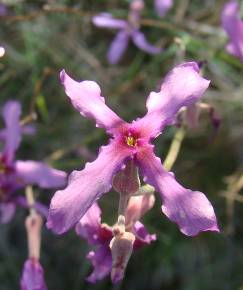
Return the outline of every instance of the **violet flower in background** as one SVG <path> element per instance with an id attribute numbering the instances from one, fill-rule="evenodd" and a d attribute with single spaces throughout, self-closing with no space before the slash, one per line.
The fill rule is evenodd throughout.
<path id="1" fill-rule="evenodd" d="M 112 258 L 110 246 L 113 236 L 112 227 L 101 223 L 101 210 L 96 202 L 94 203 L 76 226 L 76 233 L 86 240 L 90 245 L 95 246 L 95 250 L 89 252 L 87 257 L 91 262 L 93 266 L 93 271 L 87 279 L 88 282 L 94 283 L 104 278 L 112 272 Z M 134 249 L 136 250 L 143 246 L 148 245 L 157 238 L 155 235 L 150 235 L 145 228 L 134 216 L 138 214 L 137 218 L 141 217 L 138 211 L 141 211 L 141 207 L 147 205 L 147 211 L 153 206 L 154 202 L 153 195 L 149 196 L 140 196 L 136 198 L 132 197 L 128 205 L 127 212 L 125 220 L 128 221 L 127 225 L 131 231 L 135 236 L 135 241 L 133 245 Z M 114 284 L 123 278 L 125 268 L 121 267 L 118 269 L 116 268 L 114 273 L 111 277 Z M 133 216 L 129 215 L 133 212 Z"/>
<path id="2" fill-rule="evenodd" d="M 27 130 L 22 128 L 20 122 L 21 107 L 18 101 L 8 101 L 4 106 L 2 110 L 2 114 L 6 127 L 0 133 L 1 139 L 4 143 L 3 149 L 0 155 L 0 222 L 6 223 L 11 219 L 15 212 L 16 205 L 24 206 L 27 207 L 27 203 L 24 197 L 15 194 L 15 190 L 25 187 L 26 185 L 35 184 L 42 188 L 56 188 L 64 186 L 66 182 L 66 173 L 52 168 L 43 162 L 15 160 L 15 153 L 21 142 L 21 133 Z M 45 208 L 37 203 L 34 205 L 45 215 Z M 30 127 L 26 127 L 29 134 L 31 132 Z"/>
<path id="3" fill-rule="evenodd" d="M 168 11 L 173 5 L 173 0 L 154 0 L 154 4 L 155 10 L 158 15 L 158 16 L 162 17 L 166 16 L 165 15 Z"/>
<path id="4" fill-rule="evenodd" d="M 108 51 L 107 56 L 108 60 L 110 64 L 115 64 L 119 62 L 128 46 L 130 38 L 134 44 L 140 49 L 150 54 L 157 54 L 163 51 L 161 48 L 151 45 L 146 39 L 144 34 L 140 30 L 140 20 L 141 12 L 144 7 L 144 2 L 141 0 L 135 0 L 131 2 L 128 20 L 114 19 L 111 14 L 105 13 L 101 14 L 93 17 L 93 23 L 98 27 L 113 29 L 119 29 L 119 31 L 112 42 Z"/>
<path id="5" fill-rule="evenodd" d="M 166 76 L 158 93 L 151 92 L 146 102 L 147 112 L 145 116 L 130 123 L 125 122 L 119 117 L 105 104 L 104 99 L 101 95 L 101 90 L 97 83 L 90 81 L 76 82 L 66 74 L 64 70 L 60 74 L 61 80 L 67 94 L 73 105 L 83 116 L 94 118 L 98 126 L 104 128 L 112 137 L 108 145 L 101 147 L 98 157 L 94 162 L 86 164 L 84 170 L 72 172 L 69 178 L 68 186 L 63 190 L 57 191 L 51 201 L 47 225 L 51 229 L 57 233 L 63 233 L 75 225 L 84 215 L 94 202 L 111 189 L 113 176 L 126 164 L 128 159 L 133 159 L 141 174 L 144 178 L 145 183 L 152 185 L 160 195 L 162 200 L 162 212 L 171 220 L 177 223 L 182 233 L 192 237 L 202 231 L 219 231 L 213 207 L 203 193 L 184 188 L 177 182 L 173 174 L 166 171 L 163 167 L 160 160 L 153 152 L 154 147 L 151 143 L 167 126 L 173 124 L 177 113 L 181 107 L 190 105 L 198 101 L 208 87 L 210 82 L 199 75 L 199 68 L 196 62 L 188 62 L 177 66 Z"/>
<path id="6" fill-rule="evenodd" d="M 238 2 L 234 0 L 233 1 L 229 1 L 224 7 L 222 11 L 222 25 L 224 29 L 228 35 L 230 40 L 226 48 L 229 53 L 237 57 L 242 61 L 243 61 L 243 22 L 240 18 L 239 13 L 240 13 L 239 6 Z"/>

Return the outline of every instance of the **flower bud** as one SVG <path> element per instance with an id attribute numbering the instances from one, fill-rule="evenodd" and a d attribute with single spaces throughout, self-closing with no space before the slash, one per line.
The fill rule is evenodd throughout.
<path id="1" fill-rule="evenodd" d="M 142 216 L 154 206 L 155 198 L 153 194 L 151 193 L 152 194 L 148 194 L 137 196 L 132 196 L 129 200 L 128 205 L 126 209 L 125 215 L 126 227 L 130 229 L 133 226 L 135 222 L 140 220 Z"/>
<path id="2" fill-rule="evenodd" d="M 135 193 L 139 190 L 140 184 L 140 182 L 138 174 L 138 170 L 136 166 L 135 165 L 133 160 L 129 160 L 126 165 L 125 169 L 124 169 L 120 171 L 114 176 L 113 181 L 113 187 L 118 193 L 126 195 L 131 195 Z"/>
<path id="3" fill-rule="evenodd" d="M 27 233 L 28 241 L 29 258 L 35 259 L 39 260 L 40 253 L 41 233 L 41 229 L 43 221 L 41 216 L 38 214 L 33 215 L 35 216 L 28 216 L 25 221 L 25 225 Z"/>
<path id="4" fill-rule="evenodd" d="M 119 235 L 115 237 L 111 240 L 110 245 L 112 256 L 112 262 L 111 279 L 113 283 L 117 283 L 123 279 L 127 264 L 129 260 L 133 250 L 133 245 L 135 240 L 135 236 L 131 233 L 129 232 L 125 232 L 124 234 L 119 236 Z"/>

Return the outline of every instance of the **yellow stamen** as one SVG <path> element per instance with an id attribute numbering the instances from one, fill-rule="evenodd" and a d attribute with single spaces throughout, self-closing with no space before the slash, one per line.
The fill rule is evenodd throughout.
<path id="1" fill-rule="evenodd" d="M 137 145 L 137 141 L 134 137 L 130 136 L 127 136 L 126 138 L 126 142 L 128 146 L 136 147 L 135 146 Z"/>

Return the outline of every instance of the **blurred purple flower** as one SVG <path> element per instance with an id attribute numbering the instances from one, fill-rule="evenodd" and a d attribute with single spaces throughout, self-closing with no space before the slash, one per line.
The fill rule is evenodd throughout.
<path id="1" fill-rule="evenodd" d="M 173 0 L 154 0 L 155 11 L 157 12 L 158 16 L 162 17 L 166 16 L 165 15 L 168 11 L 173 5 Z"/>
<path id="2" fill-rule="evenodd" d="M 160 194 L 163 202 L 162 210 L 167 217 L 178 224 L 182 232 L 192 237 L 202 231 L 219 231 L 213 207 L 203 193 L 186 189 L 176 181 L 173 174 L 166 171 L 163 167 L 159 158 L 155 156 L 151 142 L 155 138 L 163 131 L 166 126 L 174 123 L 177 113 L 181 107 L 190 105 L 199 100 L 208 87 L 210 82 L 199 75 L 199 68 L 197 63 L 189 62 L 177 66 L 167 75 L 158 93 L 151 92 L 146 102 L 147 114 L 142 118 L 130 123 L 125 122 L 120 118 L 105 104 L 104 99 L 101 95 L 101 90 L 97 83 L 90 81 L 76 82 L 66 74 L 64 70 L 59 74 L 65 90 L 73 105 L 83 116 L 94 118 L 98 126 L 104 128 L 112 137 L 108 145 L 101 147 L 98 157 L 94 162 L 88 163 L 82 171 L 75 171 L 70 175 L 67 188 L 56 192 L 51 202 L 48 219 L 47 226 L 60 234 L 65 232 L 78 222 L 96 200 L 111 189 L 113 177 L 129 159 L 133 159 L 140 170 L 145 182 L 153 186 Z"/>
<path id="3" fill-rule="evenodd" d="M 21 281 L 21 290 L 47 290 L 47 289 L 44 278 L 44 273 L 43 269 L 38 260 L 34 259 L 27 259 L 24 265 Z"/>
<path id="4" fill-rule="evenodd" d="M 0 17 L 3 16 L 7 15 L 8 11 L 6 5 L 0 3 Z"/>
<path id="5" fill-rule="evenodd" d="M 130 39 L 131 39 L 136 46 L 140 49 L 150 54 L 157 54 L 163 51 L 161 48 L 151 45 L 146 39 L 144 34 L 140 30 L 140 16 L 143 9 L 144 5 L 143 1 L 139 0 L 134 0 L 130 5 L 130 10 L 128 20 L 114 19 L 111 14 L 105 13 L 101 14 L 93 17 L 93 23 L 98 27 L 113 29 L 120 29 L 116 36 L 112 42 L 108 51 L 107 57 L 110 64 L 115 64 L 119 62 L 127 47 Z"/>
<path id="6" fill-rule="evenodd" d="M 91 261 L 94 269 L 90 276 L 87 279 L 88 282 L 94 283 L 100 280 L 109 275 L 112 269 L 112 259 L 110 247 L 110 243 L 113 237 L 112 228 L 106 224 L 101 224 L 101 211 L 97 203 L 94 203 L 82 218 L 76 227 L 76 231 L 78 235 L 87 240 L 88 243 L 96 247 L 94 251 L 90 251 L 86 257 Z M 150 235 L 144 227 L 138 220 L 133 225 L 132 231 L 135 235 L 136 239 L 134 243 L 134 249 L 138 249 L 145 245 L 149 245 L 152 241 L 156 240 L 156 235 Z M 113 281 L 114 283 L 119 282 L 114 279 Z"/>
<path id="7" fill-rule="evenodd" d="M 20 124 L 20 120 L 21 108 L 19 103 L 15 101 L 9 101 L 3 106 L 2 114 L 6 128 L 0 131 L 0 139 L 5 143 L 2 151 L 0 154 L 0 222 L 7 223 L 12 217 L 15 211 L 16 204 L 26 206 L 25 198 L 15 195 L 14 192 L 18 189 L 24 187 L 29 184 L 35 184 L 43 188 L 55 188 L 64 186 L 66 182 L 66 173 L 62 171 L 54 169 L 42 162 L 15 160 L 15 153 L 21 142 L 21 133 L 24 131 Z M 36 206 L 38 208 L 37 203 Z"/>
<path id="8" fill-rule="evenodd" d="M 227 2 L 222 11 L 222 25 L 224 29 L 227 33 L 229 37 L 230 41 L 227 46 L 226 48 L 229 53 L 237 57 L 242 61 L 243 61 L 243 21 L 240 19 L 239 14 L 239 4 L 234 0 Z"/>

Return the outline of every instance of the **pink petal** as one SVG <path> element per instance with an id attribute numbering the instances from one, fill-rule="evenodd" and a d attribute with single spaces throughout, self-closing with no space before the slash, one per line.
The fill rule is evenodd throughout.
<path id="1" fill-rule="evenodd" d="M 104 14 L 97 15 L 92 18 L 92 21 L 95 26 L 104 28 L 119 29 L 125 29 L 127 25 L 127 21 L 119 19 L 117 19 L 113 18 L 111 14 L 107 13 L 102 13 Z"/>
<path id="2" fill-rule="evenodd" d="M 165 15 L 169 9 L 173 6 L 173 0 L 155 0 L 154 3 L 155 9 L 158 15 L 161 17 L 165 16 Z"/>
<path id="3" fill-rule="evenodd" d="M 20 123 L 21 107 L 19 103 L 20 102 L 13 101 L 9 101 L 4 105 L 2 113 L 4 121 L 6 126 L 5 137 L 5 145 L 4 150 L 3 152 L 5 156 L 8 163 L 10 163 L 13 161 L 16 149 L 18 148 L 21 141 L 21 130 Z"/>
<path id="4" fill-rule="evenodd" d="M 225 30 L 230 38 L 230 42 L 227 47 L 227 50 L 234 55 L 238 57 L 243 61 L 243 21 L 239 18 L 240 11 L 238 2 L 233 0 L 234 1 L 229 1 L 224 7 L 222 11 L 222 25 Z"/>
<path id="5" fill-rule="evenodd" d="M 21 279 L 21 290 L 47 290 L 46 284 L 44 278 L 44 272 L 42 267 L 39 262 L 39 261 L 31 259 L 30 259 L 25 262 L 23 271 Z"/>
<path id="6" fill-rule="evenodd" d="M 107 54 L 107 57 L 110 64 L 116 64 L 119 62 L 128 46 L 129 38 L 130 37 L 128 32 L 125 30 L 120 30 L 122 31 L 118 32 L 111 44 Z"/>
<path id="7" fill-rule="evenodd" d="M 40 187 L 45 188 L 55 188 L 64 186 L 66 183 L 66 173 L 63 171 L 57 170 L 53 168 L 49 167 L 49 166 L 42 162 L 30 161 L 16 161 L 16 171 L 19 178 L 24 181 L 25 184 L 36 184 Z"/>
<path id="8" fill-rule="evenodd" d="M 94 203 L 88 210 L 85 215 L 84 215 L 76 226 L 76 233 L 82 237 L 86 239 L 87 239 L 88 243 L 92 244 L 96 244 L 99 237 L 99 234 L 101 226 L 101 210 L 98 205 L 97 203 Z"/>
<path id="9" fill-rule="evenodd" d="M 66 74 L 63 69 L 60 74 L 61 81 L 65 88 L 66 93 L 70 99 L 73 105 L 80 113 L 82 115 L 86 117 L 90 117 L 95 119 L 98 126 L 105 128 L 109 133 L 114 128 L 124 122 L 105 104 L 103 96 L 101 98 L 101 92 L 100 88 L 97 83 L 92 81 L 88 81 L 76 82 Z"/>
<path id="10" fill-rule="evenodd" d="M 63 233 L 76 224 L 82 217 L 96 200 L 104 193 L 110 191 L 113 175 L 119 170 L 124 163 L 126 158 L 131 154 L 130 148 L 122 147 L 118 142 L 113 141 L 109 145 L 101 147 L 101 149 L 98 157 L 94 162 L 86 164 L 85 168 L 81 171 L 73 171 L 70 176 L 67 188 L 56 192 L 51 202 L 47 226 L 57 233 L 59 234 Z"/>
<path id="11" fill-rule="evenodd" d="M 86 280 L 91 283 L 95 283 L 100 280 L 101 280 L 109 274 L 111 270 L 112 265 L 112 261 L 111 252 L 108 245 L 106 246 L 102 246 L 98 247 L 95 251 L 88 252 L 90 253 L 86 256 L 91 262 L 93 266 L 93 271 L 89 277 L 88 276 Z"/>
<path id="12" fill-rule="evenodd" d="M 146 105 L 148 111 L 144 118 L 137 121 L 137 126 L 143 129 L 143 134 L 151 137 L 152 138 L 157 136 L 165 126 L 174 122 L 175 116 L 181 107 L 191 105 L 200 99 L 205 91 L 208 87 L 210 82 L 199 75 L 199 68 L 196 62 L 189 62 L 177 66 L 171 71 L 167 75 L 162 83 L 160 92 L 151 92 L 147 100 Z"/>
<path id="13" fill-rule="evenodd" d="M 0 223 L 5 224 L 7 223 L 11 220 L 15 213 L 16 207 L 15 203 L 11 202 L 1 202 L 0 205 Z"/>
<path id="14" fill-rule="evenodd" d="M 189 236 L 194 236 L 203 231 L 219 231 L 214 210 L 211 204 L 203 193 L 183 188 L 175 179 L 173 175 L 163 169 L 160 159 L 155 156 L 153 152 L 153 145 L 146 146 L 137 155 L 138 160 L 145 182 L 155 187 L 156 190 L 160 193 L 163 203 L 162 210 L 169 219 L 177 223 L 182 233 Z"/>
<path id="15" fill-rule="evenodd" d="M 162 52 L 162 49 L 153 45 L 150 44 L 145 37 L 145 36 L 142 32 L 138 31 L 135 31 L 132 35 L 132 39 L 135 45 L 140 49 L 150 54 L 157 54 Z"/>

